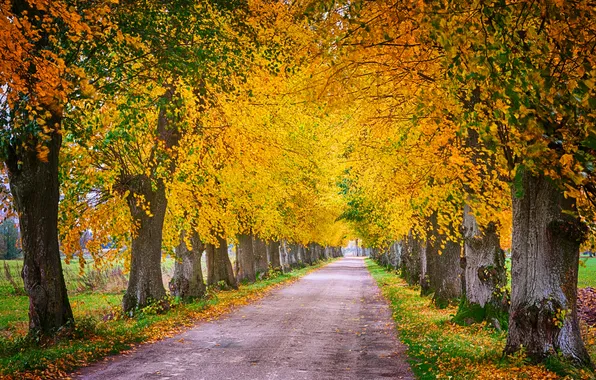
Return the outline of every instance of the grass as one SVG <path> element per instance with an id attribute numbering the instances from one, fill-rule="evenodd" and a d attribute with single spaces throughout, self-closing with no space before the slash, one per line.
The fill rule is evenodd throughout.
<path id="1" fill-rule="evenodd" d="M 594 374 L 584 369 L 578 369 L 556 359 L 547 365 L 536 365 L 529 363 L 523 355 L 504 357 L 502 354 L 506 339 L 506 332 L 499 332 L 483 323 L 469 326 L 460 326 L 452 323 L 451 319 L 456 311 L 455 307 L 440 310 L 432 306 L 430 297 L 421 297 L 419 288 L 408 286 L 395 271 L 389 271 L 367 258 L 367 266 L 391 306 L 400 338 L 408 347 L 408 353 L 413 371 L 419 379 L 554 379 L 558 378 L 577 379 L 594 379 Z M 584 337 L 593 360 L 596 360 L 595 331 L 584 328 Z"/>
<path id="2" fill-rule="evenodd" d="M 82 271 L 77 260 L 71 260 L 69 264 L 62 262 L 63 270 L 71 304 L 76 319 L 85 318 L 91 315 L 105 315 L 120 304 L 129 277 L 124 273 L 122 264 L 117 264 L 101 270 L 96 269 L 88 264 Z M 28 299 L 23 290 L 23 282 L 20 274 L 22 267 L 22 260 L 0 260 L 0 337 L 7 339 L 15 338 L 26 334 L 28 321 Z M 161 265 L 164 273 L 164 282 L 168 282 L 173 271 L 174 259 L 166 258 Z"/>
<path id="3" fill-rule="evenodd" d="M 578 281 L 578 288 L 591 287 L 596 287 L 596 257 L 580 257 L 580 263 Z"/>
<path id="4" fill-rule="evenodd" d="M 120 303 L 122 294 L 82 294 L 71 298 L 77 325 L 63 338 L 46 347 L 39 347 L 37 343 L 19 334 L 13 334 L 9 337 L 0 338 L 0 378 L 12 379 L 43 378 L 59 378 L 66 377 L 67 373 L 90 362 L 96 361 L 106 356 L 127 350 L 139 343 L 156 341 L 176 334 L 200 321 L 211 320 L 237 307 L 256 300 L 278 285 L 296 280 L 311 271 L 327 263 L 321 262 L 313 266 L 300 269 L 285 274 L 277 273 L 268 278 L 250 285 L 241 285 L 238 290 L 222 291 L 211 288 L 207 298 L 183 305 L 172 298 L 173 307 L 165 313 L 158 313 L 155 307 L 149 307 L 139 313 L 133 318 L 122 317 L 114 308 Z M 26 305 L 21 297 L 11 296 L 3 299 L 16 299 L 15 304 L 19 309 L 9 318 L 1 318 L 7 325 L 18 319 L 26 321 Z M 114 316 L 114 319 L 101 318 L 106 315 Z M 3 315 L 6 308 L 0 303 Z"/>
<path id="5" fill-rule="evenodd" d="M 87 263 L 82 270 L 77 259 L 72 259 L 68 264 L 62 260 L 62 266 L 67 288 L 70 295 L 80 293 L 101 291 L 109 293 L 118 292 L 126 288 L 127 276 L 124 272 L 123 263 L 116 263 L 104 268 L 98 269 Z M 23 289 L 23 282 L 21 276 L 21 272 L 23 264 L 23 260 L 0 260 L 0 297 L 8 295 L 15 295 L 19 289 Z M 170 279 L 173 272 L 175 260 L 168 256 L 162 262 L 162 271 L 164 274 L 164 284 Z M 15 284 L 18 289 L 16 290 L 10 280 Z"/>
<path id="6" fill-rule="evenodd" d="M 578 275 L 578 288 L 592 287 L 596 287 L 596 257 L 580 256 L 580 263 Z M 511 274 L 511 259 L 507 258 L 505 262 L 508 274 L 508 283 L 510 288 Z"/>

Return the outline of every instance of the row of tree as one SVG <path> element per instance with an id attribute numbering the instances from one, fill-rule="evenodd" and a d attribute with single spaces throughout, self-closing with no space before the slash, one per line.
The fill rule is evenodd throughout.
<path id="1" fill-rule="evenodd" d="M 28 0 L 3 2 L 0 24 L 2 155 L 8 174 L 12 202 L 19 215 L 24 255 L 24 280 L 30 300 L 31 331 L 50 332 L 72 319 L 60 265 L 59 247 L 70 257 L 77 253 L 80 236 L 91 228 L 94 237 L 86 244 L 97 264 L 125 258 L 132 277 L 123 304 L 130 311 L 164 295 L 159 265 L 162 255 L 184 242 L 188 251 L 195 231 L 202 243 L 220 247 L 222 239 L 238 240 L 240 252 L 249 252 L 248 235 L 270 240 L 339 247 L 352 228 L 367 246 L 381 248 L 395 241 L 406 241 L 403 262 L 419 262 L 423 287 L 433 291 L 438 304 L 446 303 L 461 286 L 443 286 L 442 275 L 448 274 L 455 285 L 458 274 L 465 272 L 467 303 L 474 304 L 477 297 L 500 299 L 491 289 L 502 283 L 500 248 L 512 248 L 512 276 L 507 353 L 523 350 L 538 361 L 558 352 L 582 364 L 590 363 L 579 333 L 575 306 L 579 247 L 595 230 L 596 85 L 595 76 L 596 11 L 590 1 L 482 1 L 478 0 L 410 1 L 266 1 L 252 0 L 196 2 L 185 0 L 130 2 L 66 0 Z M 238 260 L 238 273 L 251 279 L 253 267 Z M 125 251 L 100 247 L 129 247 Z"/>
<path id="2" fill-rule="evenodd" d="M 351 221 L 367 246 L 394 252 L 381 258 L 396 267 L 400 256 L 402 272 L 409 282 L 419 284 L 423 292 L 432 292 L 438 306 L 461 296 L 460 315 L 494 316 L 493 311 L 503 310 L 505 278 L 503 248 L 511 248 L 511 286 L 506 353 L 523 350 L 532 358 L 539 361 L 558 353 L 582 365 L 591 363 L 580 335 L 576 307 L 579 246 L 589 243 L 594 235 L 594 179 L 596 107 L 595 56 L 596 27 L 593 3 L 586 1 L 559 2 L 446 0 L 435 2 L 360 2 L 336 7 L 334 24 L 343 37 L 334 42 L 345 55 L 338 58 L 334 79 L 328 86 L 330 94 L 339 93 L 362 107 L 360 126 L 353 135 L 350 167 L 342 185 L 349 205 L 343 216 Z"/>
<path id="3" fill-rule="evenodd" d="M 326 111 L 324 107 L 304 101 L 310 91 L 294 91 L 313 75 L 306 63 L 320 48 L 302 8 L 284 2 L 252 1 L 156 1 L 16 0 L 3 2 L 0 22 L 1 154 L 8 176 L 10 195 L 4 199 L 18 214 L 22 236 L 24 285 L 30 300 L 30 333 L 48 336 L 74 320 L 61 268 L 61 253 L 85 263 L 80 247 L 81 237 L 86 236 L 85 248 L 97 266 L 123 260 L 131 275 L 122 308 L 128 313 L 166 297 L 160 264 L 164 254 L 175 253 L 180 259 L 172 285 L 174 294 L 196 295 L 204 291 L 199 264 L 203 249 L 207 250 L 208 285 L 224 281 L 231 287 L 238 283 L 227 254 L 227 242 L 238 242 L 237 279 L 251 281 L 270 264 L 278 267 L 340 254 L 328 247 L 339 246 L 348 234 L 346 224 L 339 219 L 341 199 L 336 190 L 342 141 L 338 132 L 344 117 Z M 284 241 L 278 260 L 277 245 L 264 241 Z"/>
<path id="4" fill-rule="evenodd" d="M 270 271 L 280 271 L 287 272 L 295 268 L 314 264 L 320 261 L 343 256 L 341 248 L 337 247 L 323 247 L 315 243 L 305 246 L 298 244 L 292 244 L 285 241 L 265 241 L 253 235 L 242 235 L 238 237 L 238 243 L 236 247 L 236 259 L 233 265 L 229 258 L 227 241 L 223 238 L 219 240 L 217 244 L 204 244 L 195 232 L 190 239 L 190 248 L 183 235 L 180 244 L 176 249 L 176 254 L 179 259 L 175 264 L 174 274 L 169 284 L 169 288 L 172 295 L 184 298 L 199 298 L 205 294 L 206 286 L 214 285 L 226 288 L 237 288 L 239 282 L 251 283 L 268 275 Z M 203 251 L 206 252 L 207 278 L 205 282 L 201 265 Z"/>

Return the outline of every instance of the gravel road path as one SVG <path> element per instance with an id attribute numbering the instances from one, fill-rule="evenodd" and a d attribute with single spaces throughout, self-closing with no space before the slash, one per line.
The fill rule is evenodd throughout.
<path id="1" fill-rule="evenodd" d="M 258 379 L 413 379 L 402 345 L 397 340 L 389 308 L 365 266 L 362 258 L 347 257 L 326 266 L 304 277 L 295 283 L 274 291 L 258 302 L 241 308 L 215 321 L 201 324 L 176 337 L 142 347 L 128 355 L 121 355 L 83 369 L 72 377 L 76 379 Z"/>

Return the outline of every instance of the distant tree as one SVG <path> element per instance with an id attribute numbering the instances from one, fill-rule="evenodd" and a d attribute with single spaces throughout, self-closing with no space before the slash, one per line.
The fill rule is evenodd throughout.
<path id="1" fill-rule="evenodd" d="M 14 219 L 5 219 L 0 225 L 0 252 L 2 256 L 5 260 L 9 260 L 16 259 L 21 257 L 21 250 L 18 246 L 19 235 L 19 231 L 15 224 Z"/>

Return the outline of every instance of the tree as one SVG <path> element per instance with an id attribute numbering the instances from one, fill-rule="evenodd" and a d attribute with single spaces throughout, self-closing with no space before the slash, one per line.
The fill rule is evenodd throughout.
<path id="1" fill-rule="evenodd" d="M 1 106 L 2 136 L 1 156 L 7 167 L 14 207 L 19 215 L 24 259 L 23 276 L 26 291 L 30 299 L 29 316 L 29 330 L 31 334 L 49 335 L 73 321 L 61 267 L 57 228 L 59 193 L 59 154 L 64 134 L 71 131 L 67 122 L 73 101 L 87 97 L 94 74 L 83 69 L 89 61 L 101 56 L 116 30 L 111 21 L 112 2 L 58 1 L 9 1 L 2 4 L 0 51 L 2 99 Z"/>
<path id="2" fill-rule="evenodd" d="M 190 238 L 190 243 L 191 249 L 189 249 L 185 230 L 180 233 L 180 243 L 176 249 L 177 260 L 175 264 L 174 274 L 169 284 L 170 293 L 174 296 L 184 298 L 198 298 L 204 295 L 206 288 L 203 278 L 203 273 L 201 265 L 202 256 L 204 249 L 204 245 L 200 240 L 198 234 L 193 233 Z"/>
<path id="3" fill-rule="evenodd" d="M 236 264 L 236 274 L 238 281 L 256 282 L 256 263 L 254 249 L 254 239 L 252 235 L 239 235 L 238 238 Z"/>
<path id="4" fill-rule="evenodd" d="M 511 353 L 524 348 L 530 357 L 540 361 L 556 352 L 580 364 L 588 364 L 590 360 L 581 341 L 576 318 L 577 257 L 584 234 L 580 233 L 585 216 L 589 215 L 591 191 L 592 132 L 585 129 L 585 125 L 593 125 L 593 77 L 585 68 L 593 64 L 593 37 L 596 33 L 591 21 L 594 10 L 585 2 L 569 3 L 546 2 L 538 4 L 514 3 L 494 6 L 472 2 L 450 2 L 440 6 L 440 11 L 450 16 L 432 20 L 433 30 L 429 35 L 445 52 L 444 67 L 449 67 L 451 75 L 445 85 L 450 97 L 457 101 L 460 111 L 453 113 L 465 128 L 475 130 L 488 149 L 503 154 L 499 160 L 513 186 L 512 291 L 508 341 L 506 352 Z M 474 89 L 479 89 L 479 100 L 472 112 L 460 107 L 472 97 Z M 577 209 L 578 203 L 587 209 Z M 538 212 L 529 213 L 529 207 Z"/>
<path id="5" fill-rule="evenodd" d="M 238 285 L 232 269 L 232 265 L 228 255 L 228 248 L 226 240 L 227 239 L 219 238 L 217 244 L 208 244 L 206 249 L 207 253 L 207 262 L 208 272 L 207 285 L 219 285 L 222 283 L 231 288 L 237 289 Z"/>
<path id="6" fill-rule="evenodd" d="M 10 218 L 6 218 L 0 225 L 0 243 L 2 247 L 4 252 L 3 257 L 6 260 L 10 260 L 15 259 L 20 257 L 21 251 L 18 246 L 19 232 L 14 221 Z"/>
<path id="7" fill-rule="evenodd" d="M 108 238 L 130 239 L 130 279 L 127 292 L 123 299 L 123 310 L 131 311 L 163 298 L 166 294 L 162 284 L 161 257 L 164 246 L 163 233 L 170 198 L 177 193 L 170 188 L 176 184 L 178 167 L 186 154 L 193 154 L 180 149 L 187 139 L 202 137 L 206 114 L 216 108 L 219 96 L 228 92 L 240 91 L 244 77 L 250 69 L 250 58 L 254 47 L 250 42 L 251 28 L 245 21 L 249 17 L 247 4 L 225 4 L 217 2 L 196 3 L 184 1 L 167 2 L 149 2 L 129 7 L 118 15 L 118 23 L 126 38 L 126 46 L 116 53 L 128 59 L 120 86 L 114 86 L 107 80 L 105 88 L 114 92 L 112 98 L 85 112 L 84 119 L 91 141 L 73 141 L 85 147 L 76 154 L 85 175 L 70 175 L 75 191 L 69 199 L 72 209 L 80 209 L 80 204 L 85 203 L 86 216 L 72 212 L 70 216 L 79 221 L 80 228 L 90 228 L 84 223 L 91 223 L 94 230 L 98 230 L 96 241 Z M 97 225 L 103 218 L 100 214 L 113 207 L 127 208 L 129 213 L 123 225 Z M 93 205 L 78 195 L 81 189 L 99 194 L 99 200 Z M 185 230 L 192 231 L 198 225 L 191 220 Z M 87 170 L 89 157 L 92 163 L 91 173 Z M 67 232 L 72 236 L 77 230 Z"/>

